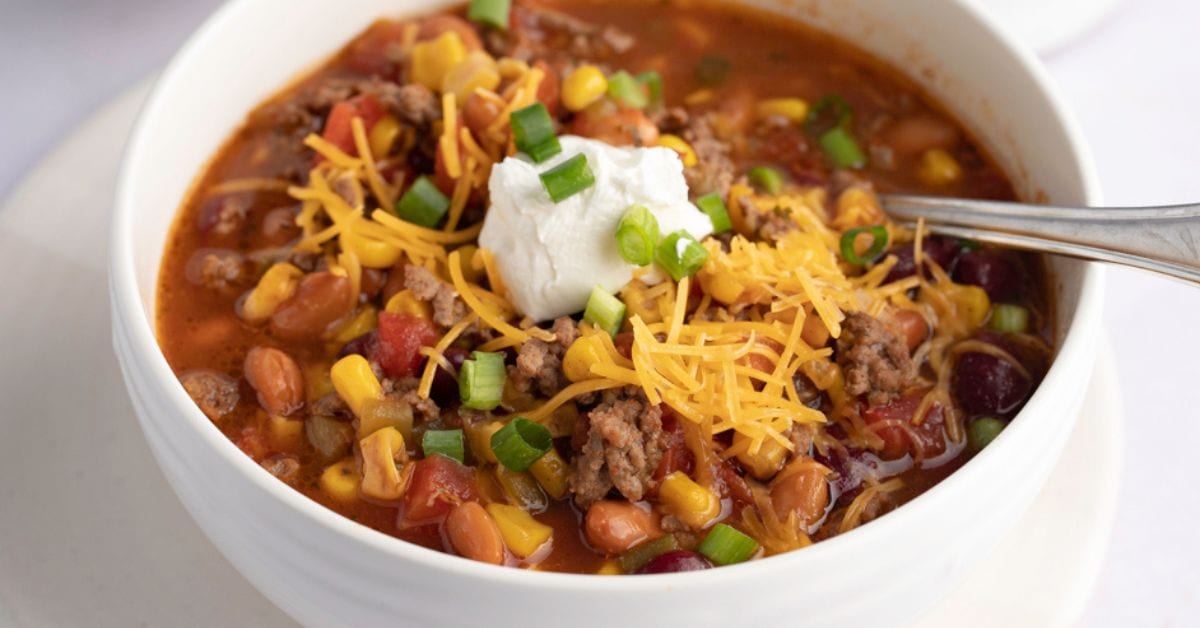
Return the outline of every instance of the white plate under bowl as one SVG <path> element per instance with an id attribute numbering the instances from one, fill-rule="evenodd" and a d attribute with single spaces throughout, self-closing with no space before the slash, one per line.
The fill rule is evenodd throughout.
<path id="1" fill-rule="evenodd" d="M 143 85 L 124 94 L 85 123 L 35 168 L 0 209 L 0 267 L 8 269 L 0 323 L 0 519 L 0 625 L 37 626 L 227 625 L 286 626 L 293 624 L 229 565 L 190 519 L 162 477 L 137 426 L 111 347 L 105 269 L 110 201 L 122 144 L 147 89 Z M 1109 352 L 1102 352 L 1084 408 L 1059 464 L 1034 505 L 993 554 L 978 566 L 961 586 L 917 623 L 922 626 L 1066 625 L 1076 619 L 1096 576 L 1113 515 L 1119 463 L 1116 386 Z"/>

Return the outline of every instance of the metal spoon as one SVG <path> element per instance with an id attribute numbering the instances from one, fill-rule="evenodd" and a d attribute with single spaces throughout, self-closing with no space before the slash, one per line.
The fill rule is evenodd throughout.
<path id="1" fill-rule="evenodd" d="M 1200 204 L 1146 207 L 1097 208 L 1045 206 L 1009 202 L 899 195 L 884 195 L 882 200 L 885 211 L 896 220 L 915 223 L 921 217 L 931 232 L 1001 245 L 1120 264 L 1157 272 L 1200 285 Z"/>

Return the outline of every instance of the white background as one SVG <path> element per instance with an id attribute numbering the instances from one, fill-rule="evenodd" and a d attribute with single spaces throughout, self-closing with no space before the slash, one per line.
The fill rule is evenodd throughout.
<path id="1" fill-rule="evenodd" d="M 1200 625 L 1200 497 L 1193 463 L 1200 455 L 1200 291 L 1138 273 L 1118 270 L 1109 273 L 1105 323 L 1117 355 L 1123 401 L 1124 458 L 1116 519 L 1100 578 L 1083 619 L 1085 626 Z M 1111 204 L 1149 204 L 1200 201 L 1200 3 L 1189 0 L 1127 0 L 1099 27 L 1044 58 L 1091 142 L 1107 201 Z M 96 108 L 160 67 L 191 30 L 220 3 L 216 0 L 163 1 L 159 0 L 42 0 L 35 2 L 0 0 L 0 199 L 5 196 L 44 153 Z M 107 208 L 107 198 L 94 201 Z"/>

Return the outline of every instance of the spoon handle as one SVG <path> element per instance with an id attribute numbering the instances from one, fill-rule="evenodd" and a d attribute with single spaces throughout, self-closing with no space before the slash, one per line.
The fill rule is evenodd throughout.
<path id="1" fill-rule="evenodd" d="M 1200 204 L 1148 207 L 1112 208 L 1079 208 L 1033 205 L 1008 202 L 897 195 L 882 196 L 884 210 L 896 220 L 915 223 L 921 217 L 932 232 L 997 244 L 1126 265 L 1161 273 L 1200 285 Z"/>

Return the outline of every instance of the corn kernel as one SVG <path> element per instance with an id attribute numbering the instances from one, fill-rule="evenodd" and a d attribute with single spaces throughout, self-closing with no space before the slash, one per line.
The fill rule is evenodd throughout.
<path id="1" fill-rule="evenodd" d="M 989 297 L 985 290 L 978 286 L 970 285 L 955 285 L 954 299 L 958 307 L 966 313 L 968 322 L 972 328 L 982 325 L 988 315 L 991 305 Z"/>
<path id="2" fill-rule="evenodd" d="M 355 354 L 343 358 L 333 365 L 331 369 L 331 379 L 335 390 L 357 416 L 362 414 L 367 401 L 382 398 L 383 394 L 381 385 L 372 370 L 368 361 L 363 356 Z"/>
<path id="3" fill-rule="evenodd" d="M 715 300 L 726 305 L 733 305 L 745 291 L 743 284 L 732 274 L 728 272 L 720 272 L 710 273 L 702 271 L 699 278 L 703 290 Z"/>
<path id="4" fill-rule="evenodd" d="M 293 295 L 304 273 L 300 269 L 288 263 L 281 262 L 273 265 L 263 274 L 256 286 L 244 299 L 240 312 L 242 319 L 251 322 L 260 322 L 269 318 L 281 304 Z"/>
<path id="5" fill-rule="evenodd" d="M 299 443 L 299 439 L 304 427 L 304 421 L 281 416 L 273 415 L 266 417 L 265 423 L 272 445 L 280 449 L 292 447 Z"/>
<path id="6" fill-rule="evenodd" d="M 669 507 L 674 515 L 693 528 L 699 529 L 704 527 L 720 514 L 721 507 L 719 499 L 712 491 L 698 484 L 681 471 L 675 471 L 661 480 L 659 491 L 660 500 Z"/>
<path id="7" fill-rule="evenodd" d="M 661 134 L 656 145 L 668 148 L 678 153 L 685 167 L 694 167 L 698 162 L 698 158 L 693 148 L 684 139 L 672 134 Z"/>
<path id="8" fill-rule="evenodd" d="M 411 53 L 410 77 L 412 81 L 423 85 L 432 90 L 439 90 L 446 74 L 466 57 L 466 50 L 460 36 L 452 31 L 446 31 L 434 40 L 418 43 L 413 46 Z"/>
<path id="9" fill-rule="evenodd" d="M 331 364 L 325 362 L 315 362 L 305 365 L 305 372 L 306 390 L 308 391 L 310 400 L 315 400 L 335 391 L 329 373 Z"/>
<path id="10" fill-rule="evenodd" d="M 409 288 L 398 292 L 389 299 L 384 308 L 386 312 L 397 314 L 405 314 L 429 320 L 432 318 L 432 309 L 429 303 L 416 298 L 413 292 Z"/>
<path id="11" fill-rule="evenodd" d="M 363 495 L 375 499 L 389 501 L 401 498 L 407 488 L 411 470 L 403 467 L 400 463 L 407 461 L 407 453 L 402 434 L 395 427 L 386 427 L 378 430 L 359 442 L 362 458 L 362 478 L 360 489 Z"/>
<path id="12" fill-rule="evenodd" d="M 760 480 L 767 480 L 776 474 L 782 466 L 788 451 L 784 446 L 770 438 L 764 439 L 756 452 L 751 453 L 748 447 L 751 439 L 740 432 L 734 434 L 733 442 L 734 446 L 738 446 L 742 443 L 747 443 L 741 446 L 747 448 L 738 453 L 736 457 L 753 477 Z"/>
<path id="13" fill-rule="evenodd" d="M 352 231 L 343 231 L 339 236 L 339 242 L 343 250 L 353 251 L 363 267 L 377 269 L 390 268 L 398 262 L 404 253 L 398 246 L 368 237 Z"/>
<path id="14" fill-rule="evenodd" d="M 334 338 L 334 342 L 340 345 L 344 345 L 352 340 L 372 331 L 378 327 L 378 315 L 376 309 L 370 306 L 365 306 L 360 312 L 340 329 L 338 331 Z"/>
<path id="15" fill-rule="evenodd" d="M 353 457 L 348 457 L 326 468 L 322 473 L 319 480 L 319 486 L 325 493 L 337 501 L 345 503 L 354 501 L 358 499 L 359 476 Z"/>
<path id="16" fill-rule="evenodd" d="M 505 79 L 513 79 L 523 76 L 529 69 L 528 63 L 521 60 L 509 57 L 503 57 L 497 63 L 497 69 L 501 77 Z"/>
<path id="17" fill-rule="evenodd" d="M 504 504 L 493 503 L 486 506 L 486 510 L 495 519 L 506 544 L 512 553 L 521 558 L 527 558 L 539 550 L 550 538 L 553 531 L 551 527 L 539 522 L 524 510 L 518 507 Z"/>
<path id="18" fill-rule="evenodd" d="M 471 450 L 477 460 L 493 463 L 498 462 L 491 447 L 491 437 L 502 428 L 504 424 L 499 421 L 489 421 L 487 422 L 477 422 L 464 425 L 465 434 Z"/>
<path id="19" fill-rule="evenodd" d="M 879 201 L 875 193 L 868 188 L 861 186 L 849 186 L 839 195 L 836 202 L 836 213 L 831 223 L 834 228 L 842 231 L 861 226 L 876 225 L 883 221 L 884 217 Z"/>
<path id="20" fill-rule="evenodd" d="M 563 355 L 562 362 L 563 372 L 570 381 L 578 382 L 593 378 L 590 368 L 594 364 L 601 363 L 602 359 L 606 352 L 602 339 L 597 335 L 585 335 L 576 339 Z"/>
<path id="21" fill-rule="evenodd" d="M 381 159 L 389 153 L 396 140 L 400 135 L 402 127 L 400 123 L 395 117 L 388 115 L 381 119 L 373 125 L 368 134 L 368 143 L 374 159 Z"/>
<path id="22" fill-rule="evenodd" d="M 564 81 L 562 85 L 562 100 L 565 107 L 570 111 L 577 112 L 600 100 L 608 90 L 608 82 L 602 71 L 594 65 L 584 64 L 575 69 Z"/>
<path id="23" fill-rule="evenodd" d="M 482 50 L 470 52 L 465 59 L 453 67 L 444 77 L 441 84 L 441 93 L 453 93 L 456 97 L 456 103 L 461 110 L 467 99 L 477 88 L 492 91 L 499 85 L 501 78 L 493 58 Z"/>
<path id="24" fill-rule="evenodd" d="M 567 489 L 568 466 L 556 450 L 552 448 L 544 455 L 531 465 L 529 471 L 547 493 L 555 499 L 561 499 L 566 495 Z"/>
<path id="25" fill-rule="evenodd" d="M 756 107 L 756 115 L 760 119 L 772 116 L 780 116 L 796 123 L 804 121 L 808 114 L 809 106 L 805 100 L 797 98 L 776 98 L 759 101 Z"/>
<path id="26" fill-rule="evenodd" d="M 962 176 L 962 169 L 954 157 L 944 150 L 935 148 L 927 150 L 923 153 L 918 170 L 918 178 L 927 185 L 934 186 L 944 186 L 958 181 Z"/>
<path id="27" fill-rule="evenodd" d="M 596 572 L 596 575 L 621 575 L 624 573 L 616 561 L 606 560 Z"/>

